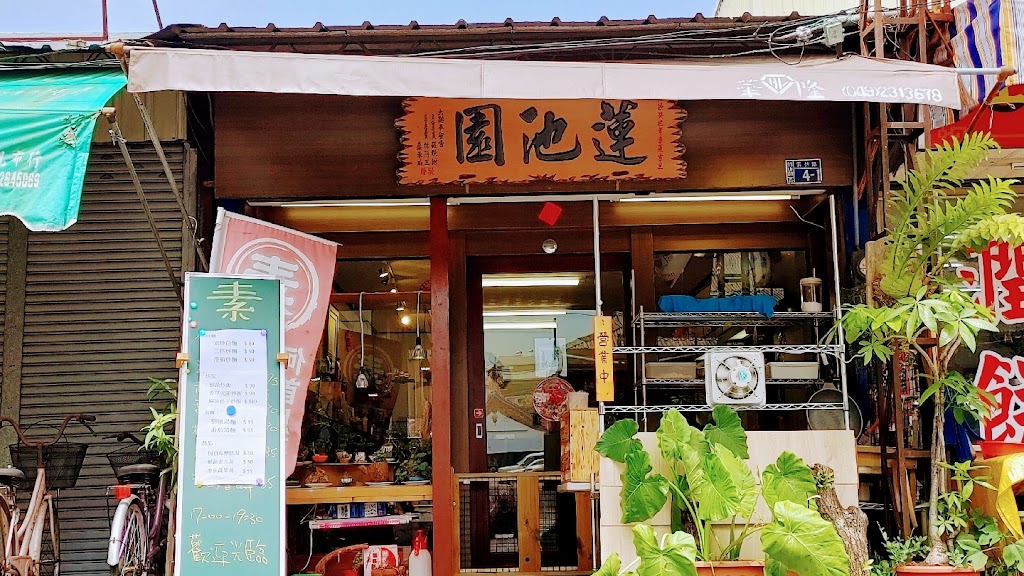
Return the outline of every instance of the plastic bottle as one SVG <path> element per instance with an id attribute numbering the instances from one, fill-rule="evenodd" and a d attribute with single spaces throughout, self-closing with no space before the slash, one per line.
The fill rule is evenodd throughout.
<path id="1" fill-rule="evenodd" d="M 427 538 L 424 530 L 417 530 L 413 540 L 412 552 L 409 558 L 409 576 L 432 576 L 431 554 L 427 548 Z"/>

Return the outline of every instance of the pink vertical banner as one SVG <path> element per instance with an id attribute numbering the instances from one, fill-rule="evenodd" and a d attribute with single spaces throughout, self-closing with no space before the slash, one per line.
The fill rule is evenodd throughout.
<path id="1" fill-rule="evenodd" d="M 209 272 L 232 274 L 266 275 L 278 278 L 284 287 L 285 325 L 285 345 L 290 359 L 285 374 L 285 401 L 287 426 L 285 463 L 288 476 L 294 471 L 300 442 L 306 395 L 316 362 L 319 346 L 326 323 L 337 256 L 337 244 L 323 239 L 269 223 L 219 209 L 217 218 Z"/>

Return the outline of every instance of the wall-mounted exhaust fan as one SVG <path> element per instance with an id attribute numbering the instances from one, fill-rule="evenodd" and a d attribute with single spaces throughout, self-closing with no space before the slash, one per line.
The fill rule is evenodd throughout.
<path id="1" fill-rule="evenodd" d="M 765 364 L 763 354 L 759 352 L 741 352 L 725 349 L 706 353 L 705 358 L 705 374 L 707 401 L 709 405 L 737 405 L 761 407 L 766 404 L 765 381 Z"/>

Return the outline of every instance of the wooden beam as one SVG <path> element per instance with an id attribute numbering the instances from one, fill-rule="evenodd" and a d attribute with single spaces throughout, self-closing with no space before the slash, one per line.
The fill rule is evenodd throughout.
<path id="1" fill-rule="evenodd" d="M 344 233 L 319 233 L 320 237 L 339 243 L 338 254 L 338 259 L 366 259 L 377 260 L 386 259 L 390 260 L 404 258 L 429 258 L 429 233 L 425 231 L 414 231 L 412 232 L 366 232 Z"/>
<path id="2" fill-rule="evenodd" d="M 365 306 L 377 304 L 394 304 L 406 300 L 414 300 L 418 294 L 430 297 L 431 291 L 415 292 L 408 292 L 404 291 L 395 293 L 387 292 L 366 292 L 362 293 L 362 301 Z M 331 304 L 358 304 L 360 293 L 336 293 L 331 294 Z"/>
<path id="3" fill-rule="evenodd" d="M 281 206 L 279 207 L 264 207 L 260 210 L 264 218 L 279 225 L 313 234 L 328 232 L 379 232 L 402 231 L 428 231 L 430 226 L 429 208 L 425 206 L 311 206 L 305 207 Z"/>
<path id="4" fill-rule="evenodd" d="M 654 255 L 655 247 L 653 234 L 650 230 L 632 229 L 630 238 L 632 271 L 634 275 L 634 296 L 638 307 L 642 307 L 648 311 L 656 311 L 654 279 L 655 275 L 655 268 Z"/>
<path id="5" fill-rule="evenodd" d="M 542 243 L 549 238 L 555 240 L 558 246 L 556 254 L 593 254 L 593 242 L 591 232 L 582 233 L 579 229 L 551 228 L 547 230 L 490 231 L 479 231 L 467 234 L 466 252 L 472 256 L 549 256 L 542 250 Z M 603 253 L 629 252 L 628 229 L 602 229 L 601 246 Z"/>
<path id="6" fill-rule="evenodd" d="M 433 518 L 435 527 L 442 528 L 433 532 L 433 546 L 436 553 L 433 557 L 433 573 L 439 576 L 451 576 L 454 572 L 455 535 L 448 528 L 454 525 L 454 478 L 451 455 L 451 358 L 450 335 L 450 305 L 451 245 L 447 221 L 447 207 L 445 197 L 432 198 L 430 207 L 431 305 L 431 430 L 434 497 Z"/>

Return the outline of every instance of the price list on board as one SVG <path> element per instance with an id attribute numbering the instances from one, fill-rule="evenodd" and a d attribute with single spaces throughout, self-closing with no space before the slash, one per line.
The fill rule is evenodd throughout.
<path id="1" fill-rule="evenodd" d="M 195 485 L 262 485 L 267 477 L 266 472 L 268 390 L 267 335 L 265 330 L 226 329 L 202 331 L 199 338 L 200 367 L 198 398 L 199 409 L 196 433 Z"/>

